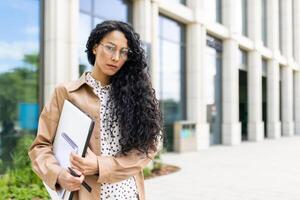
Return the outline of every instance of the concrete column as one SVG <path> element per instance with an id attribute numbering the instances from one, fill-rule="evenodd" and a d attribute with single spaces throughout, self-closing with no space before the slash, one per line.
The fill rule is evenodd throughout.
<path id="1" fill-rule="evenodd" d="M 299 67 L 300 61 L 300 27 L 299 29 L 300 25 L 300 2 L 299 0 L 295 0 L 293 1 L 294 3 L 293 7 L 294 11 L 294 39 L 293 43 L 295 46 L 294 50 L 295 52 L 295 60 Z"/>
<path id="2" fill-rule="evenodd" d="M 294 74 L 294 101 L 295 105 L 294 105 L 295 127 L 295 134 L 299 135 L 300 133 L 300 71 L 296 71 Z"/>
<path id="3" fill-rule="evenodd" d="M 287 58 L 288 62 L 289 63 L 292 59 L 293 55 L 292 54 L 292 30 L 292 14 L 291 16 L 292 10 L 292 0 L 281 0 L 280 3 L 281 1 L 282 12 L 281 21 L 282 26 L 282 30 L 281 30 L 283 42 L 282 43 L 282 55 Z M 296 11 L 299 12 L 299 10 Z"/>
<path id="4" fill-rule="evenodd" d="M 237 59 L 239 56 L 239 49 L 237 41 L 234 38 L 239 32 L 237 11 L 236 13 L 235 10 L 240 9 L 237 4 L 235 0 L 223 0 L 223 7 L 224 10 L 223 15 L 223 21 L 224 25 L 228 27 L 230 31 L 231 37 L 223 41 L 223 50 L 222 81 L 222 115 L 222 143 L 229 145 L 235 145 L 241 143 L 241 124 L 239 121 L 239 93 L 238 86 L 239 82 L 238 73 L 239 59 Z"/>
<path id="5" fill-rule="evenodd" d="M 279 119 L 279 114 L 280 108 L 279 101 L 280 97 L 279 90 L 279 77 L 280 73 L 279 66 L 278 62 L 275 60 L 271 60 L 268 62 L 267 71 L 267 137 L 270 138 L 279 138 L 281 135 L 281 125 Z"/>
<path id="6" fill-rule="evenodd" d="M 158 4 L 156 0 L 152 0 L 151 7 L 151 31 L 148 31 L 152 34 L 150 35 L 151 39 L 151 63 L 150 70 L 153 86 L 158 92 L 158 89 L 159 85 L 157 85 L 159 82 L 159 62 L 158 58 L 159 58 L 158 52 L 159 44 L 159 34 L 158 30 L 159 22 L 159 11 Z"/>
<path id="7" fill-rule="evenodd" d="M 151 41 L 152 19 L 151 21 L 152 16 L 152 12 L 151 1 L 147 0 L 134 0 L 133 3 L 133 24 L 135 31 L 139 33 L 141 37 L 142 40 L 150 43 Z"/>
<path id="8" fill-rule="evenodd" d="M 249 56 L 248 79 L 248 139 L 251 141 L 259 141 L 263 139 L 264 137 L 264 125 L 262 121 L 262 60 L 261 56 L 256 50 L 249 52 Z"/>
<path id="9" fill-rule="evenodd" d="M 300 7 L 300 1 L 294 0 L 294 6 L 293 4 L 294 14 L 294 39 L 293 43 L 295 46 L 294 50 L 295 52 L 295 60 L 299 67 L 300 63 L 300 28 L 297 27 L 300 27 L 300 11 L 299 13 Z M 294 73 L 294 101 L 295 129 L 295 134 L 300 134 L 300 72 L 299 70 Z"/>
<path id="10" fill-rule="evenodd" d="M 248 55 L 249 55 L 248 80 L 248 139 L 252 141 L 259 141 L 263 139 L 264 135 L 264 125 L 262 121 L 262 59 L 260 54 L 257 49 L 263 45 L 261 35 L 262 28 L 261 30 L 261 0 L 254 0 L 250 2 L 252 3 L 248 3 L 248 8 L 249 30 L 249 35 L 250 39 L 254 42 L 254 50 L 250 51 Z"/>
<path id="11" fill-rule="evenodd" d="M 267 34 L 268 32 L 267 41 L 268 45 L 267 45 L 272 51 L 274 56 L 275 55 L 279 55 L 279 31 L 278 33 L 279 27 L 279 23 L 278 19 L 279 15 L 279 7 L 278 0 L 267 0 Z"/>
<path id="12" fill-rule="evenodd" d="M 249 37 L 254 43 L 256 48 L 263 45 L 261 35 L 262 35 L 261 32 L 262 31 L 261 26 L 261 17 L 262 19 L 261 12 L 261 0 L 252 0 L 250 1 L 252 2 L 248 1 L 248 22 L 249 30 L 248 28 Z"/>
<path id="13" fill-rule="evenodd" d="M 291 66 L 286 66 L 282 68 L 281 76 L 282 74 L 282 108 L 281 106 L 282 112 L 282 134 L 285 136 L 290 136 L 294 134 L 293 110 L 293 72 Z M 282 48 L 282 54 L 287 60 L 288 65 L 293 62 L 292 43 L 292 15 L 291 17 L 292 9 L 292 0 L 285 0 L 281 1 L 282 13 L 282 37 L 283 41 Z"/>
<path id="14" fill-rule="evenodd" d="M 204 69 L 205 67 L 204 62 L 204 58 L 206 46 L 206 30 L 204 26 L 198 22 L 187 24 L 187 119 L 196 122 L 197 146 L 197 150 L 204 149 L 209 147 L 210 138 L 209 131 L 209 126 L 206 115 L 207 112 L 205 96 L 205 84 L 204 82 L 205 78 Z M 188 1 L 188 4 L 198 16 L 201 11 L 201 6 L 203 2 L 197 1 Z"/>
<path id="15" fill-rule="evenodd" d="M 281 92 L 282 96 L 282 107 L 281 105 L 282 113 L 282 134 L 285 136 L 292 136 L 294 133 L 293 111 L 293 73 L 292 68 L 288 66 L 284 66 L 281 70 L 282 78 L 282 88 Z"/>
<path id="16" fill-rule="evenodd" d="M 278 18 L 279 12 L 279 6 L 278 1 L 271 0 L 267 0 L 267 22 L 268 20 L 267 27 L 268 36 L 267 39 L 268 46 L 272 51 L 274 56 L 273 59 L 268 61 L 267 72 L 267 138 L 277 138 L 281 136 L 281 124 L 279 120 L 280 108 L 279 101 L 280 97 L 279 90 L 279 84 L 280 70 L 278 61 L 274 59 L 280 54 L 279 47 L 279 32 L 278 34 L 279 24 Z"/>
<path id="17" fill-rule="evenodd" d="M 49 1 L 45 1 L 45 26 L 44 57 L 45 73 L 44 71 L 45 83 L 44 87 L 45 95 L 45 101 L 47 101 L 52 93 L 55 86 L 63 82 L 77 79 L 79 75 L 78 50 L 78 40 L 79 8 L 79 0 L 53 0 Z"/>
<path id="18" fill-rule="evenodd" d="M 238 68 L 239 61 L 237 58 L 239 55 L 238 48 L 238 44 L 234 39 L 230 39 L 223 42 L 223 57 L 222 80 L 222 88 L 223 92 L 222 101 L 223 115 L 222 132 L 222 143 L 228 145 L 233 145 L 240 144 L 241 140 L 241 124 L 239 121 L 239 94 L 238 85 L 239 87 Z"/>

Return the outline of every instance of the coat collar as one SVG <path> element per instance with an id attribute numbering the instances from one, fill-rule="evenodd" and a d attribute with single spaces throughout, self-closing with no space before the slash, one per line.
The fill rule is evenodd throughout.
<path id="1" fill-rule="evenodd" d="M 67 88 L 69 92 L 72 92 L 78 90 L 82 85 L 87 84 L 86 81 L 86 77 L 87 73 L 90 73 L 88 72 L 84 72 L 79 79 L 70 83 L 68 88 Z"/>

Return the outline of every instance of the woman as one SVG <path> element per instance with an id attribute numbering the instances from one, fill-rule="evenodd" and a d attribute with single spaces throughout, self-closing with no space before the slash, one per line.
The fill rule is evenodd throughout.
<path id="1" fill-rule="evenodd" d="M 73 199 L 144 199 L 144 183 L 142 170 L 154 157 L 158 149 L 158 144 L 162 137 L 162 120 L 157 100 L 148 75 L 144 52 L 138 35 L 129 24 L 118 21 L 106 21 L 97 25 L 90 35 L 86 47 L 87 56 L 90 64 L 94 66 L 91 72 L 85 72 L 80 79 L 74 82 L 59 85 L 55 90 L 50 101 L 44 108 L 40 116 L 37 136 L 29 150 L 29 155 L 32 161 L 33 169 L 37 174 L 50 188 L 55 189 L 61 187 L 70 191 L 76 191 Z M 73 153 L 70 157 L 71 166 L 81 177 L 73 177 L 68 170 L 60 167 L 52 153 L 52 145 L 61 111 L 65 98 L 92 117 L 95 122 L 95 127 L 92 134 L 87 153 L 85 159 Z M 93 188 L 91 194 L 81 185 L 83 180 Z"/>

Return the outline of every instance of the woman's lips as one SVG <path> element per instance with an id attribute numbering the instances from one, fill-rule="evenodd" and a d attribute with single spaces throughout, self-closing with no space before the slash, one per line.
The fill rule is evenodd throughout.
<path id="1" fill-rule="evenodd" d="M 116 69 L 117 67 L 117 66 L 109 64 L 107 64 L 108 67 Z"/>

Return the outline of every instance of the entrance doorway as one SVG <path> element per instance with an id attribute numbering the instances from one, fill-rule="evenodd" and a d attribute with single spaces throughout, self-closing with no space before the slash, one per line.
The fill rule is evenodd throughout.
<path id="1" fill-rule="evenodd" d="M 209 123 L 210 133 L 210 145 L 218 144 L 222 143 L 221 137 L 222 111 L 222 56 L 222 42 L 214 37 L 207 35 L 207 43 L 206 52 L 205 57 L 206 55 L 205 80 L 206 85 L 205 89 L 207 104 L 207 122 Z"/>
<path id="2" fill-rule="evenodd" d="M 248 92 L 247 83 L 247 72 L 242 70 L 239 70 L 239 120 L 241 123 L 242 141 L 243 141 L 247 140 L 248 136 L 247 129 L 248 113 L 247 104 L 247 96 Z"/>
<path id="3" fill-rule="evenodd" d="M 262 119 L 264 123 L 264 137 L 267 138 L 267 79 L 266 77 L 262 77 Z"/>

